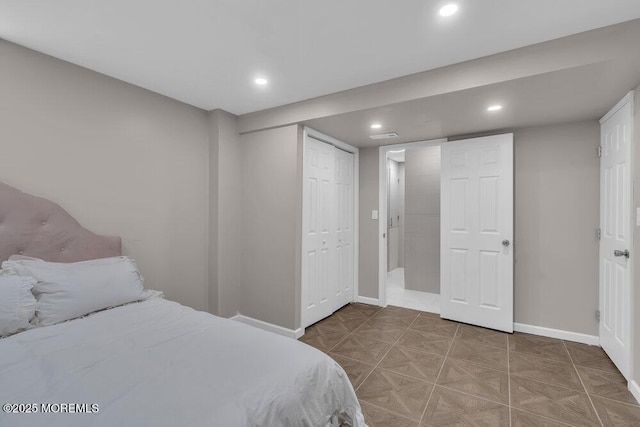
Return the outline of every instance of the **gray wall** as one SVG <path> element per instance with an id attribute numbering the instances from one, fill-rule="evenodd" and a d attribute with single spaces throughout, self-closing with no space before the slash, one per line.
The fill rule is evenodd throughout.
<path id="1" fill-rule="evenodd" d="M 208 274 L 208 308 L 211 313 L 219 315 L 219 289 L 218 266 L 218 258 L 219 238 L 217 225 L 219 221 L 219 191 L 218 172 L 216 167 L 219 163 L 220 159 L 219 148 L 220 141 L 219 130 L 219 115 L 213 111 L 208 114 L 209 126 L 209 143 L 210 147 L 209 154 L 209 192 L 208 199 L 209 207 Z"/>
<path id="2" fill-rule="evenodd" d="M 222 110 L 215 110 L 209 113 L 211 147 L 210 154 L 211 163 L 210 174 L 210 255 L 209 260 L 210 282 L 209 305 L 210 311 L 224 317 L 232 317 L 240 308 L 240 292 L 242 277 L 242 211 L 242 154 L 240 140 L 236 127 L 238 117 Z"/>
<path id="3" fill-rule="evenodd" d="M 122 236 L 124 253 L 135 258 L 145 277 L 145 286 L 164 291 L 168 298 L 201 310 L 208 308 L 209 137 L 206 112 L 129 84 L 1 40 L 0 42 L 0 180 L 27 192 L 58 202 L 86 227 L 95 232 Z"/>
<path id="4" fill-rule="evenodd" d="M 392 226 L 387 228 L 387 242 L 388 246 L 387 251 L 387 271 L 391 271 L 395 269 L 404 267 L 404 172 L 404 162 L 397 162 L 388 158 L 387 163 L 389 181 L 388 190 L 388 217 L 392 222 Z"/>
<path id="5" fill-rule="evenodd" d="M 379 150 L 376 146 L 368 148 L 360 148 L 359 153 L 359 257 L 359 296 L 378 299 L 378 261 L 379 257 L 378 240 L 378 220 L 371 220 L 371 211 L 379 209 L 379 183 L 378 179 L 379 173 L 378 154 Z"/>
<path id="6" fill-rule="evenodd" d="M 600 138 L 598 121 L 586 122 L 515 130 L 515 322 L 594 335 L 598 335 L 598 326 L 594 316 L 598 306 L 598 242 L 594 233 L 599 224 L 599 160 L 596 153 Z"/>
<path id="7" fill-rule="evenodd" d="M 400 216 L 399 249 L 398 261 L 399 267 L 404 268 L 405 266 L 405 235 L 406 225 L 405 210 L 406 202 L 405 204 L 406 194 L 406 170 L 404 162 L 399 162 L 399 188 L 400 210 Z"/>
<path id="8" fill-rule="evenodd" d="M 598 306 L 598 246 L 594 232 L 599 222 L 599 162 L 595 154 L 599 139 L 599 126 L 596 120 L 515 130 L 515 322 L 594 335 L 599 334 L 594 314 Z M 361 149 L 360 179 L 361 190 L 360 266 L 361 276 L 359 291 L 361 296 L 378 298 L 377 221 L 371 221 L 367 216 L 371 209 L 377 209 L 378 148 Z"/>
<path id="9" fill-rule="evenodd" d="M 241 235 L 243 251 L 242 262 L 242 283 L 240 303 L 240 312 L 244 315 L 292 329 L 299 327 L 300 276 L 301 194 L 302 139 L 299 127 L 295 125 L 241 135 L 242 155 L 242 231 Z"/>
<path id="10" fill-rule="evenodd" d="M 405 289 L 440 294 L 440 146 L 423 148 L 409 149 L 405 150 L 405 225 Z"/>

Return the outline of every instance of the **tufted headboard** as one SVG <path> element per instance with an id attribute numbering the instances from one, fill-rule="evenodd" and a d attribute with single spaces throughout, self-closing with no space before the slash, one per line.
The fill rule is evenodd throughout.
<path id="1" fill-rule="evenodd" d="M 8 259 L 11 255 L 18 254 L 42 259 L 53 262 L 73 262 L 121 255 L 121 238 L 115 237 L 99 236 L 84 228 L 62 208 L 57 204 L 42 198 L 29 195 L 0 182 L 0 263 Z"/>

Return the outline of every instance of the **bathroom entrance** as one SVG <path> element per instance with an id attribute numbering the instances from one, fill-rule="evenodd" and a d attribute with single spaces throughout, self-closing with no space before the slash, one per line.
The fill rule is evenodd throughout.
<path id="1" fill-rule="evenodd" d="M 386 151 L 386 174 L 387 178 L 386 199 L 386 220 L 387 248 L 385 280 L 386 304 L 436 313 L 440 313 L 440 145 L 418 146 L 411 145 L 404 148 Z"/>
<path id="2" fill-rule="evenodd" d="M 379 242 L 379 304 L 383 306 L 391 304 L 440 314 L 443 318 L 509 332 L 513 332 L 513 134 L 507 133 L 469 139 L 439 140 L 380 147 L 379 180 L 380 237 Z"/>

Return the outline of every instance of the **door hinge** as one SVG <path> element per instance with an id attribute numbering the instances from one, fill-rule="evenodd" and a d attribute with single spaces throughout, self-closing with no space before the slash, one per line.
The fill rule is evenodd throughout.
<path id="1" fill-rule="evenodd" d="M 596 236 L 598 240 L 601 240 L 601 228 L 597 228 L 596 231 Z"/>
<path id="2" fill-rule="evenodd" d="M 595 317 L 598 322 L 600 322 L 600 310 L 597 310 L 595 314 Z"/>
<path id="3" fill-rule="evenodd" d="M 602 157 L 602 146 L 599 145 L 597 149 L 597 153 L 598 157 Z"/>

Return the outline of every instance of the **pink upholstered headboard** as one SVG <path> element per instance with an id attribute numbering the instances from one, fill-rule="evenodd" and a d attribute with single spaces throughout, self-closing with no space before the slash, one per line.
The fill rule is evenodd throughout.
<path id="1" fill-rule="evenodd" d="M 84 228 L 62 208 L 57 204 L 42 198 L 29 195 L 0 182 L 0 263 L 8 259 L 11 255 L 18 254 L 42 259 L 54 262 L 73 262 L 121 255 L 121 238 L 115 237 L 99 236 Z"/>

